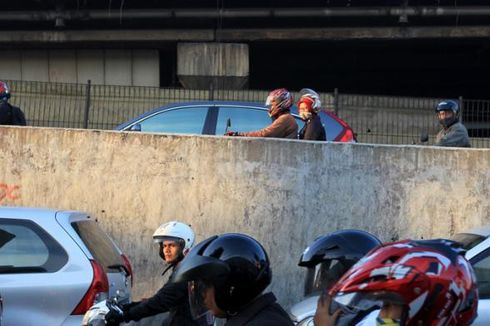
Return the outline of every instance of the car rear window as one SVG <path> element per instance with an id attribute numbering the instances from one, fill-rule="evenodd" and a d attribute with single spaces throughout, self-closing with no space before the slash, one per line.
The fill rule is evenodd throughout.
<path id="1" fill-rule="evenodd" d="M 114 265 L 120 265 L 124 264 L 120 253 L 108 235 L 99 227 L 95 221 L 80 221 L 72 223 L 72 226 L 94 257 L 103 267 L 106 273 L 110 270 L 109 266 Z"/>
<path id="2" fill-rule="evenodd" d="M 452 239 L 453 240 L 457 242 L 462 244 L 462 245 L 465 250 L 469 250 L 477 245 L 486 239 L 486 237 L 474 234 L 462 233 L 458 233 L 453 236 Z"/>
<path id="3" fill-rule="evenodd" d="M 323 124 L 326 131 L 327 140 L 332 141 L 343 131 L 344 127 L 337 121 L 333 118 L 327 114 L 323 113 L 324 114 L 320 113 L 321 120 Z"/>
<path id="4" fill-rule="evenodd" d="M 55 272 L 62 268 L 68 261 L 68 255 L 61 245 L 43 229 L 38 225 L 32 221 L 22 220 L 0 219 L 0 274 L 40 273 L 50 273 Z"/>

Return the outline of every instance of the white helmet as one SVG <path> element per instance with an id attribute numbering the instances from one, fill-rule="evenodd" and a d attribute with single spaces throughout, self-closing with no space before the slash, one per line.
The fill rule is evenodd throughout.
<path id="1" fill-rule="evenodd" d="M 160 225 L 155 231 L 153 235 L 153 238 L 156 243 L 161 243 L 166 240 L 170 240 L 177 241 L 181 242 L 183 254 L 186 254 L 193 245 L 195 240 L 195 235 L 193 231 L 190 226 L 184 223 L 176 221 L 172 221 Z"/>
<path id="2" fill-rule="evenodd" d="M 300 90 L 300 100 L 305 97 L 310 98 L 311 102 L 311 107 L 314 112 L 318 113 L 321 107 L 321 103 L 320 96 L 318 93 L 313 90 L 309 88 L 304 88 Z"/>

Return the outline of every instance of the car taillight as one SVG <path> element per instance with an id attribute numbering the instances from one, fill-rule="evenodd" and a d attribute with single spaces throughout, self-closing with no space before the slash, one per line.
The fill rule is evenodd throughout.
<path id="1" fill-rule="evenodd" d="M 72 315 L 81 315 L 85 314 L 88 309 L 95 303 L 106 298 L 109 290 L 109 285 L 106 273 L 100 264 L 94 260 L 90 260 L 93 270 L 93 277 L 92 282 L 89 288 L 82 299 L 72 313 Z"/>
<path id="2" fill-rule="evenodd" d="M 352 131 L 350 129 L 346 129 L 345 133 L 342 136 L 338 141 L 341 142 L 350 142 L 354 141 L 354 135 Z"/>
<path id="3" fill-rule="evenodd" d="M 121 256 L 123 260 L 124 264 L 126 267 L 129 273 L 129 275 L 131 278 L 131 287 L 133 286 L 134 280 L 132 267 L 130 262 L 128 258 L 125 254 L 122 254 Z"/>

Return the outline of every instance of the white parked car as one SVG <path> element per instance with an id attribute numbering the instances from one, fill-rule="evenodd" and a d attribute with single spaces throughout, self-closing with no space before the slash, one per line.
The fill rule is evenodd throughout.
<path id="1" fill-rule="evenodd" d="M 84 313 L 95 303 L 115 295 L 124 300 L 130 300 L 132 271 L 129 261 L 93 218 L 82 212 L 10 207 L 0 207 L 0 289 L 3 300 L 3 325 L 81 325 Z"/>
<path id="2" fill-rule="evenodd" d="M 470 262 L 474 268 L 477 277 L 479 294 L 478 311 L 478 317 L 472 325 L 477 326 L 490 325 L 490 226 L 486 226 L 479 228 L 473 229 L 467 232 L 460 233 L 453 236 L 452 240 L 459 241 L 468 252 L 464 255 Z"/>

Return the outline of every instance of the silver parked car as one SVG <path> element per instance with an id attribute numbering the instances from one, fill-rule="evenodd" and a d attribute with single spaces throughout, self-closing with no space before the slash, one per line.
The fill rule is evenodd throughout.
<path id="1" fill-rule="evenodd" d="M 118 296 L 122 301 L 131 299 L 132 270 L 128 259 L 102 229 L 98 225 L 95 219 L 82 212 L 44 209 L 9 207 L 0 207 L 0 288 L 3 298 L 3 324 L 8 325 L 81 325 L 83 315 L 93 304 L 110 296 Z"/>

